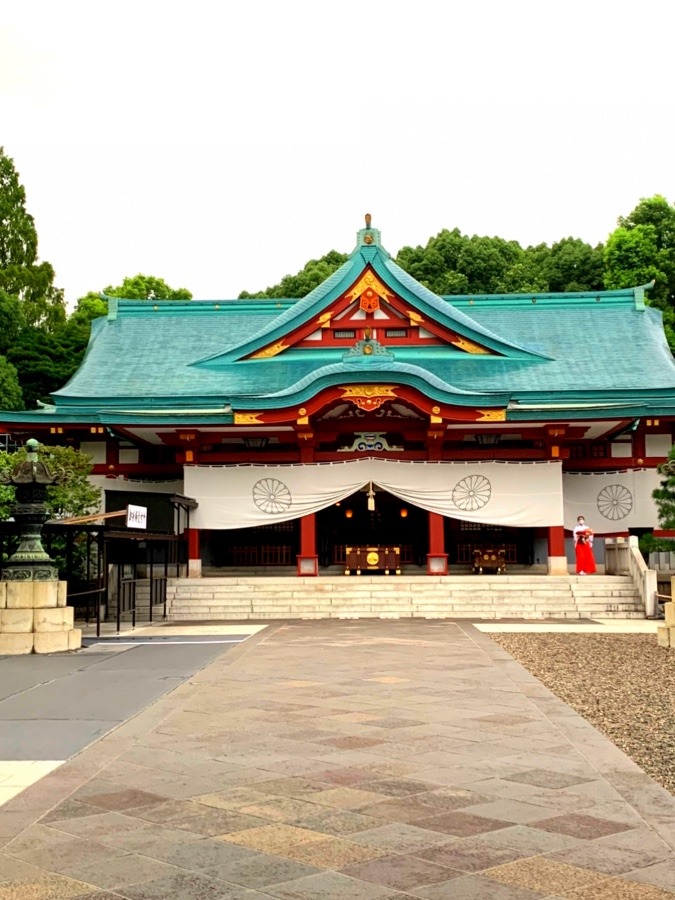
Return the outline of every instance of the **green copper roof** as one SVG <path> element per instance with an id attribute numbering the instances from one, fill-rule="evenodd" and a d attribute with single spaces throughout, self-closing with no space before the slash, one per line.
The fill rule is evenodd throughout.
<path id="1" fill-rule="evenodd" d="M 345 264 L 305 298 L 297 300 L 148 301 L 118 299 L 110 305 L 108 317 L 94 321 L 86 357 L 70 382 L 53 395 L 55 408 L 2 416 L 3 421 L 99 421 L 103 423 L 230 422 L 233 410 L 275 409 L 305 402 L 323 388 L 348 383 L 389 381 L 414 387 L 438 401 L 459 406 L 507 406 L 509 418 L 555 418 L 558 413 L 583 417 L 604 410 L 611 416 L 675 413 L 675 363 L 666 343 L 660 312 L 644 305 L 644 287 L 612 291 L 558 294 L 441 297 L 433 294 L 397 266 L 381 245 L 378 230 L 367 227 L 358 233 L 357 246 Z M 386 286 L 424 317 L 494 351 L 493 355 L 468 353 L 451 346 L 386 347 L 369 357 L 336 348 L 290 349 L 270 358 L 244 358 L 315 318 L 356 281 L 368 264 Z"/>

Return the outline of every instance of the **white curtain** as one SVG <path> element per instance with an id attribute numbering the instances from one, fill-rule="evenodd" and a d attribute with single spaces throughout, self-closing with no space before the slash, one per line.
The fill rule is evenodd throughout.
<path id="1" fill-rule="evenodd" d="M 473 522 L 514 526 L 553 526 L 563 524 L 561 463 L 557 462 L 535 463 L 437 463 L 363 459 L 329 464 L 214 466 L 186 466 L 184 470 L 184 493 L 198 501 L 199 506 L 191 515 L 191 526 L 206 529 L 233 529 L 285 521 L 313 513 L 344 499 L 371 482 L 375 487 L 389 492 L 405 502 L 439 514 Z"/>
<path id="2" fill-rule="evenodd" d="M 626 531 L 630 528 L 643 528 L 658 527 L 657 508 L 651 495 L 653 490 L 660 485 L 660 476 L 654 468 L 594 474 L 563 474 L 564 518 L 566 528 L 572 529 L 579 515 L 583 515 L 590 528 L 597 534 L 609 534 Z"/>

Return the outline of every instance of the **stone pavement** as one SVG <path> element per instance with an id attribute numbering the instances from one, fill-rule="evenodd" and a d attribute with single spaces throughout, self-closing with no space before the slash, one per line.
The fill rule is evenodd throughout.
<path id="1" fill-rule="evenodd" d="M 675 895 L 675 799 L 475 627 L 462 621 L 304 621 L 270 627 L 215 660 L 193 677 L 0 808 L 0 899 L 85 898 L 143 900 L 236 900 L 242 898 L 389 900 L 396 898 L 522 900 L 563 897 L 584 900 L 650 899 Z"/>

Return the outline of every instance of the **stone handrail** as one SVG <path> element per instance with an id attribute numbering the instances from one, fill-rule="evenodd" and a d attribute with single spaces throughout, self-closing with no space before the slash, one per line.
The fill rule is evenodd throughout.
<path id="1" fill-rule="evenodd" d="M 656 618 L 657 612 L 657 572 L 649 568 L 638 547 L 638 538 L 634 535 L 627 538 L 605 539 L 605 570 L 608 575 L 629 575 L 632 579 L 642 598 L 646 618 Z"/>

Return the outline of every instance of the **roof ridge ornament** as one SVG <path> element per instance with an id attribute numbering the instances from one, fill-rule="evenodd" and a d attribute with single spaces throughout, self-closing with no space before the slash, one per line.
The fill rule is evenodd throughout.
<path id="1" fill-rule="evenodd" d="M 366 364 L 389 363 L 394 361 L 395 357 L 393 353 L 385 348 L 380 342 L 371 337 L 371 329 L 367 327 L 364 339 L 357 341 L 353 347 L 344 353 L 342 357 L 343 363 L 361 365 Z"/>
<path id="2" fill-rule="evenodd" d="M 370 213 L 365 213 L 365 228 L 361 229 L 357 234 L 357 249 L 365 247 L 378 247 L 382 250 L 380 238 L 380 231 L 372 227 L 372 217 Z"/>

